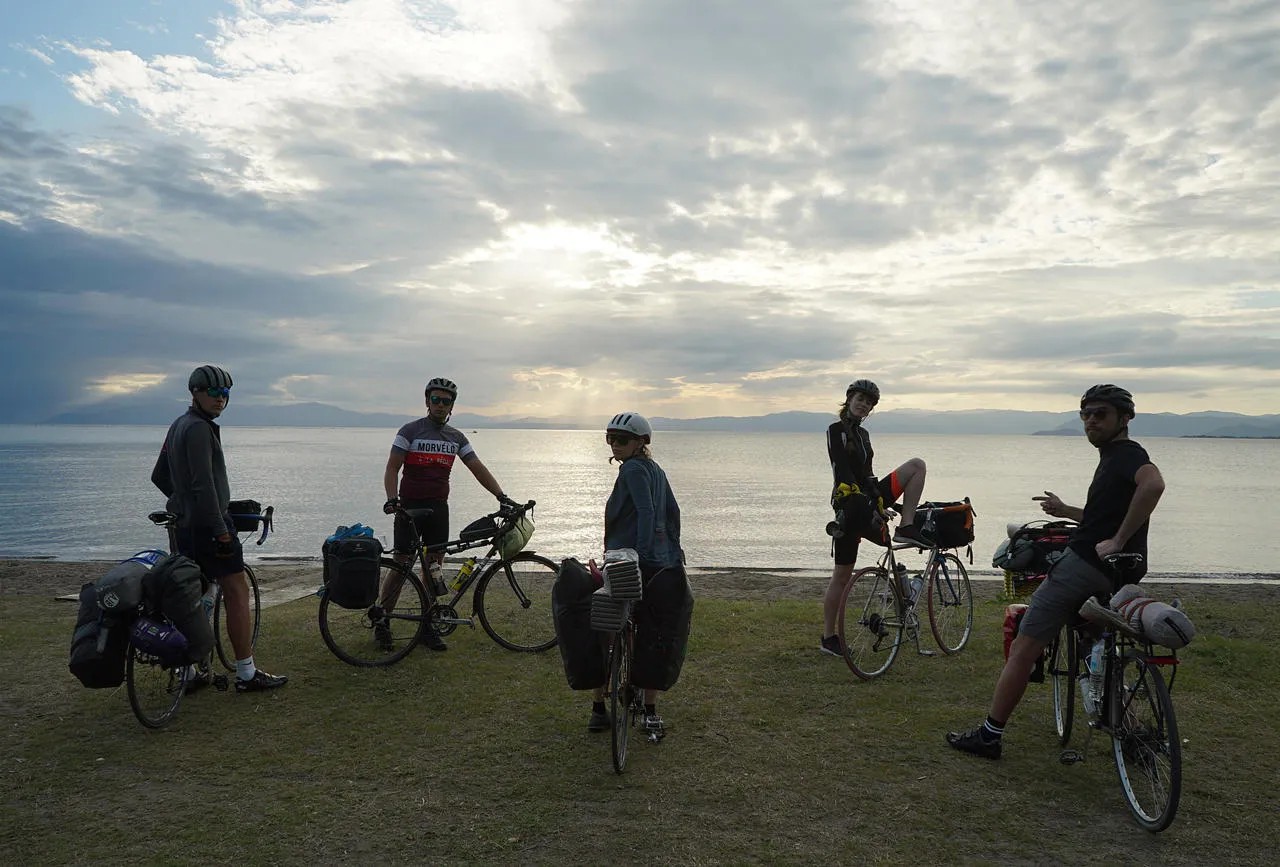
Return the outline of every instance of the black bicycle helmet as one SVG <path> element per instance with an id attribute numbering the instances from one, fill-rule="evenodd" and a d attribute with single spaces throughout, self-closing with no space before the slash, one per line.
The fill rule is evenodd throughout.
<path id="1" fill-rule="evenodd" d="M 1090 402 L 1105 402 L 1116 408 L 1119 413 L 1127 415 L 1131 418 L 1135 416 L 1135 407 L 1132 395 L 1130 391 L 1110 383 L 1091 386 L 1082 396 L 1080 402 L 1081 411 Z"/>
<path id="2" fill-rule="evenodd" d="M 425 388 L 424 395 L 429 395 L 432 390 L 441 390 L 449 392 L 455 401 L 458 393 L 458 386 L 452 381 L 446 378 L 440 377 L 435 377 L 428 382 Z"/>
<path id="3" fill-rule="evenodd" d="M 856 392 L 862 392 L 870 397 L 873 403 L 878 403 L 881 396 L 878 386 L 872 381 L 868 379 L 858 379 L 849 385 L 846 391 L 846 401 Z"/>
<path id="4" fill-rule="evenodd" d="M 197 368 L 190 374 L 188 382 L 188 391 L 196 391 L 211 388 L 231 388 L 234 383 L 229 373 L 219 367 L 211 365 L 204 365 Z"/>

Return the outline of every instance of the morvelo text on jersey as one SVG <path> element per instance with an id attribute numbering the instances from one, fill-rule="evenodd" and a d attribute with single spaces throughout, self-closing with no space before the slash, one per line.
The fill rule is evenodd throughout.
<path id="1" fill-rule="evenodd" d="M 448 424 L 440 425 L 425 417 L 408 423 L 399 430 L 392 444 L 392 450 L 404 453 L 404 465 L 399 488 L 399 496 L 403 499 L 447 499 L 449 492 L 449 476 L 456 457 L 466 460 L 476 453 L 463 433 Z"/>

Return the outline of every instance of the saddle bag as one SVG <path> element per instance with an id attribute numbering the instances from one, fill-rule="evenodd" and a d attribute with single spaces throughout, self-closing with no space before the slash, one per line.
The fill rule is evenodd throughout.
<path id="1" fill-rule="evenodd" d="M 593 689 L 603 685 L 608 677 L 607 660 L 601 633 L 592 628 L 593 593 L 597 589 L 594 580 L 586 567 L 574 558 L 567 558 L 561 562 L 552 591 L 552 607 L 554 623 L 565 675 L 569 687 L 576 690 Z"/>
<path id="2" fill-rule="evenodd" d="M 210 583 L 196 563 L 187 557 L 174 554 L 159 560 L 143 579 L 144 594 L 152 611 L 163 615 L 187 640 L 186 663 L 194 663 L 204 658 L 214 647 L 214 634 L 208 613 L 203 605 L 202 598 Z"/>
<path id="3" fill-rule="evenodd" d="M 661 690 L 670 689 L 678 681 L 686 655 L 694 600 L 684 569 L 677 567 L 665 569 L 655 574 L 645 585 L 643 601 L 635 603 L 633 615 L 636 629 L 632 682 L 636 687 Z"/>
<path id="4" fill-rule="evenodd" d="M 128 643 L 128 618 L 103 610 L 99 605 L 98 593 L 93 582 L 83 584 L 80 592 L 78 613 L 70 647 L 69 670 L 85 687 L 98 689 L 118 687 L 124 680 L 126 651 Z"/>
<path id="5" fill-rule="evenodd" d="M 331 537 L 323 544 L 324 576 L 326 593 L 331 603 L 347 609 L 361 609 L 373 605 L 378 599 L 380 579 L 380 558 L 384 550 L 379 540 L 371 535 L 350 535 L 343 537 Z"/>

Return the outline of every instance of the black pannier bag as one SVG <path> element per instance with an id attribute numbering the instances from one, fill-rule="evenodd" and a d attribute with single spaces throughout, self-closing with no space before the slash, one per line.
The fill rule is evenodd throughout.
<path id="1" fill-rule="evenodd" d="M 229 501 L 228 511 L 231 515 L 235 529 L 239 532 L 249 532 L 257 530 L 262 516 L 262 506 L 258 501 L 250 499 Z"/>
<path id="2" fill-rule="evenodd" d="M 604 643 L 607 639 L 604 634 L 593 629 L 591 623 L 592 595 L 597 588 L 591 573 L 575 558 L 567 558 L 562 561 L 552 588 L 552 604 L 553 618 L 565 675 L 570 688 L 576 690 L 593 689 L 604 685 L 608 677 L 607 659 Z"/>
<path id="3" fill-rule="evenodd" d="M 383 552 L 382 544 L 374 536 L 354 535 L 341 538 L 328 539 L 323 545 L 324 573 L 326 593 L 331 603 L 347 609 L 362 609 L 372 605 L 378 600 L 380 577 L 380 558 Z"/>
<path id="4" fill-rule="evenodd" d="M 926 502 L 917 507 L 915 522 L 918 527 L 925 527 L 932 514 L 933 532 L 927 539 L 935 542 L 939 548 L 955 548 L 969 546 L 974 540 L 974 514 L 968 497 L 962 501 L 948 502 Z"/>
<path id="5" fill-rule="evenodd" d="M 633 617 L 636 628 L 632 681 L 635 686 L 648 689 L 668 690 L 677 682 L 686 656 L 694 599 L 683 568 L 669 568 L 656 573 L 644 586 L 642 601 L 634 604 Z"/>
<path id="6" fill-rule="evenodd" d="M 126 652 L 128 641 L 128 618 L 109 613 L 100 608 L 95 583 L 83 584 L 79 598 L 79 610 L 70 648 L 69 670 L 87 688 L 116 688 L 124 681 Z"/>
<path id="7" fill-rule="evenodd" d="M 153 611 L 157 611 L 170 621 L 188 641 L 186 663 L 199 662 L 212 651 L 215 643 L 212 625 L 201 598 L 210 583 L 196 563 L 185 556 L 174 554 L 159 560 L 143 579 L 144 594 Z"/>

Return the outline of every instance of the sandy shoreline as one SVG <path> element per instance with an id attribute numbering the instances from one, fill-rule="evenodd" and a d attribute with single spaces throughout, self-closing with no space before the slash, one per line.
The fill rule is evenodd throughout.
<path id="1" fill-rule="evenodd" d="M 830 573 L 809 569 L 735 567 L 731 568 L 691 568 L 688 574 L 698 598 L 764 601 L 782 599 L 821 599 Z M 0 598 L 42 596 L 50 598 L 78 592 L 81 585 L 102 576 L 114 563 L 106 561 L 69 561 L 38 559 L 0 559 Z M 1149 575 L 1144 581 L 1144 586 L 1167 584 L 1178 587 L 1166 593 L 1152 593 L 1158 597 L 1168 595 L 1195 598 L 1227 596 L 1238 601 L 1250 599 L 1280 603 L 1280 574 L 1224 574 L 1208 576 L 1169 573 Z M 260 562 L 252 564 L 264 594 L 269 592 L 285 601 L 306 595 L 322 584 L 322 566 L 317 560 L 301 560 Z M 975 598 L 996 598 L 1004 588 L 996 570 L 971 568 Z"/>

